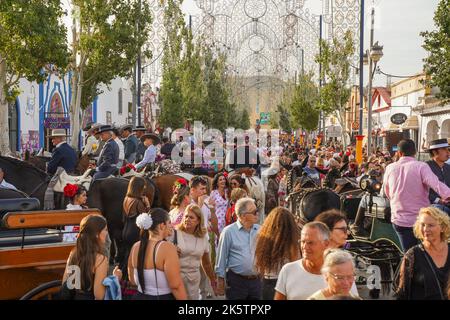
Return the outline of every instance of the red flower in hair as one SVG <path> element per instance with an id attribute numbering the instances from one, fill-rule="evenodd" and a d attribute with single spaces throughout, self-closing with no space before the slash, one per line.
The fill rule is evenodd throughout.
<path id="1" fill-rule="evenodd" d="M 186 179 L 183 178 L 177 179 L 174 184 L 172 192 L 175 193 L 183 186 L 187 186 L 187 184 L 188 184 Z"/>
<path id="2" fill-rule="evenodd" d="M 228 172 L 224 171 L 223 174 L 224 177 L 227 178 L 228 178 Z"/>
<path id="3" fill-rule="evenodd" d="M 64 188 L 63 190 L 64 196 L 71 198 L 74 197 L 78 190 L 78 185 L 74 184 L 72 184 L 68 183 Z"/>

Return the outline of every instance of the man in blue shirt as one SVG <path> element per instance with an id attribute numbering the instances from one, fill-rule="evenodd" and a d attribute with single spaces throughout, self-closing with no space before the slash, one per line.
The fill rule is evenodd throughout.
<path id="1" fill-rule="evenodd" d="M 141 140 L 146 148 L 143 160 L 136 164 L 136 170 L 139 171 L 145 168 L 147 165 L 154 164 L 156 157 L 157 152 L 156 145 L 160 143 L 160 138 L 156 135 L 152 133 L 147 133 L 149 134 L 144 134 L 141 138 Z"/>
<path id="2" fill-rule="evenodd" d="M 258 212 L 254 200 L 250 198 L 242 198 L 236 202 L 235 210 L 238 217 L 238 221 L 224 228 L 220 236 L 215 271 L 218 277 L 218 290 L 219 294 L 223 295 L 225 277 L 227 282 L 226 299 L 231 300 L 257 300 L 261 299 L 261 281 L 254 267 L 254 261 L 256 245 L 256 240 L 260 227 L 256 222 L 258 221 Z"/>
<path id="3" fill-rule="evenodd" d="M 313 155 L 309 156 L 307 165 L 303 168 L 303 170 L 307 175 L 309 178 L 313 180 L 316 184 L 316 185 L 320 186 L 320 174 L 316 168 L 315 166 L 316 162 L 316 160 L 315 156 L 311 156 Z"/>
<path id="4" fill-rule="evenodd" d="M 105 125 L 100 127 L 99 132 L 101 136 L 102 141 L 105 141 L 105 144 L 100 154 L 99 159 L 95 173 L 92 181 L 109 177 L 109 176 L 114 174 L 117 170 L 117 164 L 119 160 L 119 148 L 117 144 L 112 137 L 113 133 L 112 130 L 114 129 L 109 125 Z M 92 165 L 90 168 L 94 167 Z"/>
<path id="5" fill-rule="evenodd" d="M 133 133 L 132 135 L 132 125 L 126 125 L 121 128 L 122 130 L 122 137 L 124 140 L 124 147 L 125 159 L 127 163 L 132 163 L 135 161 L 137 153 L 137 149 L 139 144 L 139 142 L 137 138 Z"/>
<path id="6" fill-rule="evenodd" d="M 78 159 L 74 149 L 66 143 L 66 138 L 67 134 L 65 129 L 53 129 L 50 136 L 52 143 L 55 147 L 53 151 L 51 159 L 47 165 L 47 172 L 52 175 L 56 172 L 58 167 L 63 167 L 66 172 L 70 174 L 74 172 Z"/>

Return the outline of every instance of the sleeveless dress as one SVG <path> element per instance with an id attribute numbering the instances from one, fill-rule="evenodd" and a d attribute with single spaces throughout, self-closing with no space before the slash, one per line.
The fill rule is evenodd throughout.
<path id="1" fill-rule="evenodd" d="M 229 200 L 227 194 L 227 190 L 225 190 L 225 198 L 223 198 L 220 194 L 218 190 L 213 190 L 210 195 L 210 197 L 214 199 L 215 203 L 215 213 L 217 217 L 218 221 L 218 225 L 219 233 L 221 233 L 223 229 L 226 225 L 226 214 L 229 202 Z"/>
<path id="2" fill-rule="evenodd" d="M 204 253 L 209 253 L 209 243 L 207 237 L 199 238 L 180 230 L 177 230 L 178 238 L 177 236 L 178 246 L 181 250 L 180 259 L 180 267 L 181 275 L 189 300 L 199 300 L 199 290 L 201 278 L 200 267 L 201 269 L 201 261 Z"/>

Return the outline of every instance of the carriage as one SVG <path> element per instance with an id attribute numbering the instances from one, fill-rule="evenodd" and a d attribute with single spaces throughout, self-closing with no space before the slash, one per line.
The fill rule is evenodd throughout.
<path id="1" fill-rule="evenodd" d="M 41 211 L 37 210 L 40 205 L 38 200 L 33 198 L 14 199 L 0 200 L 0 216 L 1 220 L 0 233 L 0 300 L 11 299 L 31 300 L 42 299 L 54 299 L 59 291 L 67 259 L 76 242 L 63 242 L 63 227 L 67 225 L 79 225 L 82 219 L 89 214 L 100 214 L 99 210 L 95 209 L 77 210 L 72 211 L 60 210 Z"/>
<path id="2" fill-rule="evenodd" d="M 403 254 L 400 241 L 389 219 L 375 210 L 375 213 L 366 214 L 367 218 L 371 220 L 371 228 L 368 237 L 362 237 L 351 234 L 345 248 L 354 256 L 357 273 L 356 285 L 369 284 L 369 293 L 372 298 L 378 298 L 380 292 L 387 293 L 391 291 L 394 278 L 398 270 Z M 345 191 L 337 194 L 336 190 L 321 187 L 305 188 L 307 181 L 297 190 L 290 193 L 287 199 L 290 211 L 293 213 L 300 229 L 308 221 L 313 221 L 319 213 L 333 208 L 343 211 L 350 223 L 355 219 L 359 204 L 365 192 L 356 187 L 353 181 L 346 180 L 338 183 L 338 189 Z M 380 278 L 378 283 L 371 283 L 374 270 L 373 266 L 377 266 L 380 274 L 374 275 Z"/>

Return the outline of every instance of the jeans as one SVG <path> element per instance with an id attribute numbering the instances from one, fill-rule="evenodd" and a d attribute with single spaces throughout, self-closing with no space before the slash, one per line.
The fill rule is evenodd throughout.
<path id="1" fill-rule="evenodd" d="M 251 280 L 243 278 L 231 271 L 226 272 L 226 300 L 261 300 L 261 279 L 257 278 Z"/>
<path id="2" fill-rule="evenodd" d="M 437 208 L 446 213 L 449 215 L 450 215 L 450 207 L 440 204 L 434 204 L 431 206 Z"/>
<path id="3" fill-rule="evenodd" d="M 414 246 L 418 243 L 417 239 L 414 235 L 412 227 L 403 227 L 393 224 L 393 226 L 396 232 L 399 237 L 402 247 L 404 253 L 405 252 L 406 253 L 410 248 Z"/>
<path id="4" fill-rule="evenodd" d="M 275 288 L 277 281 L 277 279 L 263 279 L 262 287 L 263 285 L 262 294 L 262 299 L 265 300 L 273 300 L 274 298 L 275 292 Z"/>

